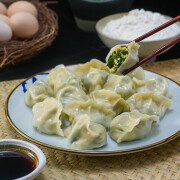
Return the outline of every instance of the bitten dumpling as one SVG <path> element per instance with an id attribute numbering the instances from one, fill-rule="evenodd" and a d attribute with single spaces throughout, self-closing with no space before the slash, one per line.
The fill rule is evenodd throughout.
<path id="1" fill-rule="evenodd" d="M 25 102 L 28 106 L 32 107 L 35 104 L 39 102 L 41 102 L 47 98 L 47 97 L 51 97 L 53 96 L 53 92 L 49 85 L 45 82 L 42 80 L 38 80 L 34 82 L 28 89 L 25 94 Z"/>
<path id="2" fill-rule="evenodd" d="M 159 117 L 160 118 L 162 118 L 164 115 L 169 106 L 172 104 L 172 101 L 168 98 L 164 96 L 157 94 L 155 94 L 151 92 L 147 93 L 137 93 L 130 97 L 127 101 L 130 107 L 130 111 L 134 110 L 138 110 L 141 113 L 151 115 L 155 115 Z"/>
<path id="3" fill-rule="evenodd" d="M 135 93 L 135 91 L 133 87 L 132 79 L 130 77 L 126 76 L 121 76 L 113 74 L 110 74 L 108 77 L 107 81 L 104 86 L 104 89 L 112 90 L 113 91 L 120 95 L 122 95 L 120 96 L 126 100 L 127 99 L 128 99 L 131 95 Z"/>
<path id="4" fill-rule="evenodd" d="M 61 118 L 62 108 L 62 104 L 54 98 L 47 98 L 42 102 L 38 103 L 33 106 L 32 110 L 34 115 L 33 120 L 33 126 L 39 131 L 43 133 L 49 134 L 56 135 L 64 136 L 63 132 L 61 128 L 62 121 Z"/>
<path id="5" fill-rule="evenodd" d="M 133 83 L 135 86 L 136 91 L 139 93 L 153 92 L 157 94 L 163 95 L 170 98 L 172 97 L 171 93 L 168 90 L 168 81 L 166 79 L 156 76 L 152 76 L 154 77 L 151 77 L 145 80 L 141 80 L 134 78 L 133 79 Z"/>
<path id="6" fill-rule="evenodd" d="M 112 48 L 111 49 L 106 58 L 106 63 L 109 68 L 111 73 L 122 74 L 123 71 L 131 67 L 136 64 L 139 60 L 138 55 L 138 50 L 140 46 L 136 43 L 133 40 L 131 43 L 127 44 L 117 45 Z"/>
<path id="7" fill-rule="evenodd" d="M 74 148 L 83 149 L 90 149 L 97 148 L 101 147 L 106 144 L 107 138 L 106 129 L 101 125 L 93 122 L 89 119 L 90 117 L 86 114 L 83 115 L 78 117 L 78 120 L 76 120 L 74 126 L 73 124 L 72 130 L 69 136 L 68 137 L 68 141 L 70 145 Z"/>
<path id="8" fill-rule="evenodd" d="M 130 141 L 143 138 L 149 134 L 151 130 L 152 122 L 154 122 L 158 121 L 158 117 L 153 115 L 151 116 L 144 114 L 142 114 L 135 110 L 136 111 L 129 112 L 125 112 L 119 115 L 113 119 L 110 125 L 110 136 L 118 143 L 120 143 L 124 141 Z"/>

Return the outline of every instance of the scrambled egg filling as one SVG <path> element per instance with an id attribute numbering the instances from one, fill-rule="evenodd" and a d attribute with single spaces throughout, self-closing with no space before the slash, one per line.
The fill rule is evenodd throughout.
<path id="1" fill-rule="evenodd" d="M 110 72 L 113 73 L 115 73 L 120 66 L 125 60 L 128 56 L 128 47 L 126 46 L 121 46 L 117 48 L 110 56 L 108 60 L 107 66 L 110 68 Z"/>

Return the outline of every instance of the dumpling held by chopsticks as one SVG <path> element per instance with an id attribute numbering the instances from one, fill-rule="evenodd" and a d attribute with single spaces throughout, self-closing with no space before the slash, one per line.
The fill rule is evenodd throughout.
<path id="1" fill-rule="evenodd" d="M 112 48 L 111 49 L 106 58 L 106 64 L 110 69 L 110 71 L 111 73 L 122 74 L 123 71 L 131 67 L 136 64 L 139 60 L 138 55 L 138 50 L 140 46 L 136 43 L 133 40 L 131 43 L 127 44 L 117 45 Z"/>

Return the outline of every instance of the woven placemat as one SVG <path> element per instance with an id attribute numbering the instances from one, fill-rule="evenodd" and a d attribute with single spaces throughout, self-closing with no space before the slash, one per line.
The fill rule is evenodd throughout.
<path id="1" fill-rule="evenodd" d="M 141 179 L 152 180 L 167 179 L 180 180 L 180 137 L 166 144 L 156 148 L 149 150 L 137 153 L 117 156 L 103 157 L 90 157 L 66 154 L 62 153 L 58 151 L 39 146 L 45 154 L 47 158 L 47 163 L 45 167 L 35 180 L 50 180 L 73 179 L 80 180 L 89 179 L 87 180 L 95 179 L 126 180 L 124 179 L 135 180 L 143 180 Z M 14 130 L 10 125 L 7 119 L 6 119 L 4 111 L 5 101 L 8 95 L 14 87 L 23 80 L 16 80 L 10 81 L 0 82 L 0 139 L 9 138 L 14 138 L 29 141 L 25 139 Z M 180 58 L 175 60 L 171 60 L 160 62 L 155 62 L 144 65 L 144 69 L 150 70 L 159 73 L 168 77 L 180 83 Z"/>

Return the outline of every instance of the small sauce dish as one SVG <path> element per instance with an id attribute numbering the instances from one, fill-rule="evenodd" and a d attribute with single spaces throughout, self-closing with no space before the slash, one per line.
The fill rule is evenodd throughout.
<path id="1" fill-rule="evenodd" d="M 35 178 L 40 172 L 45 165 L 46 163 L 46 158 L 43 152 L 36 146 L 28 142 L 20 140 L 14 139 L 4 139 L 0 140 L 0 170 L 1 168 L 0 177 L 6 180 L 10 179 L 23 180 L 30 180 Z"/>

